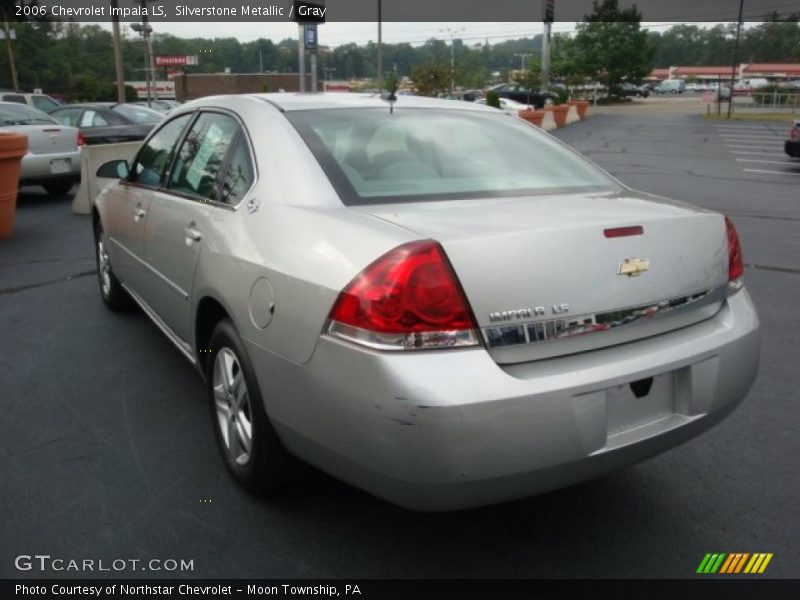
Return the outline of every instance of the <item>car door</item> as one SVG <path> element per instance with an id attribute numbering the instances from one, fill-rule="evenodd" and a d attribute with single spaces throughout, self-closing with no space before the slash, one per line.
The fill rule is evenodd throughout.
<path id="1" fill-rule="evenodd" d="M 231 148 L 241 129 L 237 119 L 233 115 L 209 111 L 200 113 L 185 137 L 167 177 L 167 185 L 154 193 L 145 230 L 145 254 L 150 270 L 145 290 L 145 300 L 161 320 L 181 341 L 188 342 L 191 338 L 191 321 L 190 308 L 196 267 L 205 242 L 216 205 L 222 204 L 222 174 Z"/>
<path id="2" fill-rule="evenodd" d="M 143 286 L 146 264 L 144 258 L 144 231 L 154 190 L 160 187 L 167 167 L 170 162 L 183 131 L 194 115 L 190 113 L 179 116 L 164 124 L 141 148 L 133 161 L 128 178 L 121 181 L 106 193 L 103 227 L 109 239 L 108 250 L 115 274 L 138 295 Z"/>

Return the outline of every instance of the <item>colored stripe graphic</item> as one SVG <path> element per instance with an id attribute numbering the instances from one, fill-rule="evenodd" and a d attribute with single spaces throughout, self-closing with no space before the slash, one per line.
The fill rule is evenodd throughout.
<path id="1" fill-rule="evenodd" d="M 738 574 L 742 573 L 749 574 L 759 574 L 764 573 L 768 564 L 773 557 L 773 553 L 706 553 L 696 571 L 699 574 Z"/>

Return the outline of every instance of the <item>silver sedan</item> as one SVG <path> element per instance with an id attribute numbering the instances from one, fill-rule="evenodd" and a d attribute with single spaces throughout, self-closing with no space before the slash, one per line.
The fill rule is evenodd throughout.
<path id="1" fill-rule="evenodd" d="M 28 139 L 28 150 L 21 162 L 20 185 L 42 185 L 50 195 L 61 195 L 67 193 L 80 177 L 80 160 L 84 141 L 78 129 L 60 124 L 50 116 L 36 109 L 23 104 L 8 102 L 0 102 L 0 131 L 9 131 L 26 135 Z"/>
<path id="2" fill-rule="evenodd" d="M 743 262 L 736 230 L 726 216 L 629 189 L 550 136 L 523 121 L 486 106 L 406 96 L 391 102 L 379 96 L 272 94 L 204 98 L 179 107 L 150 135 L 132 162 L 107 162 L 97 174 L 119 178 L 96 198 L 93 213 L 100 287 L 104 302 L 115 311 L 136 302 L 204 377 L 218 443 L 232 476 L 250 490 L 271 491 L 294 482 L 306 462 L 396 504 L 420 510 L 444 510 L 488 504 L 542 492 L 594 477 L 673 448 L 722 420 L 744 399 L 755 378 L 759 357 L 759 320 L 742 280 Z"/>

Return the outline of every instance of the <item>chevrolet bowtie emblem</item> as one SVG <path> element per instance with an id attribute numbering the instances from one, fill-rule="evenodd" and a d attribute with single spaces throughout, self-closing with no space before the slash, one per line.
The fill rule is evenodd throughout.
<path id="1" fill-rule="evenodd" d="M 634 258 L 625 259 L 620 265 L 619 263 L 618 275 L 625 275 L 631 277 L 640 275 L 649 269 L 650 263 L 649 259 Z"/>

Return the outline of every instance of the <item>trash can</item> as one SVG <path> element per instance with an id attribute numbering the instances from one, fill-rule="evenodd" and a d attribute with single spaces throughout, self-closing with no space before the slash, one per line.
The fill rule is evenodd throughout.
<path id="1" fill-rule="evenodd" d="M 0 133 L 0 238 L 6 238 L 10 236 L 13 229 L 21 162 L 22 157 L 27 153 L 28 139 L 26 135 L 11 133 Z"/>

